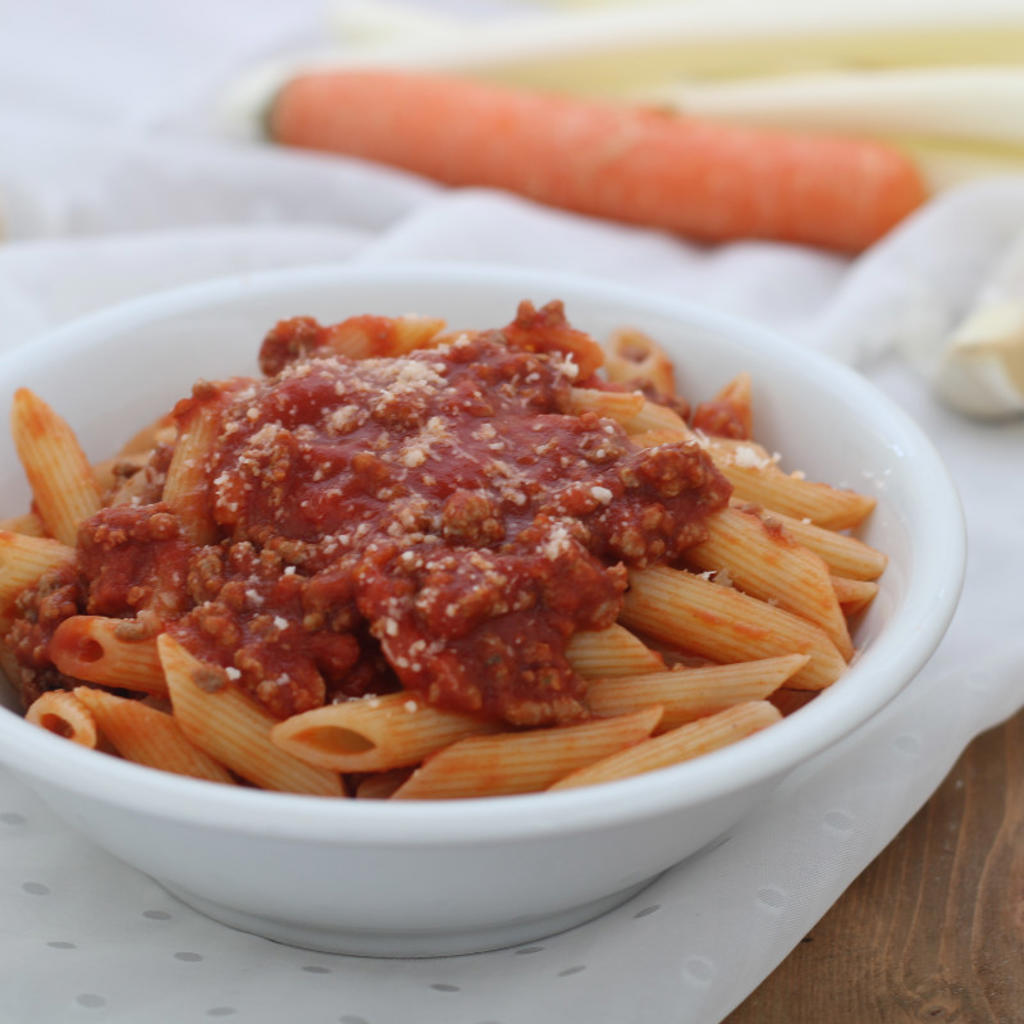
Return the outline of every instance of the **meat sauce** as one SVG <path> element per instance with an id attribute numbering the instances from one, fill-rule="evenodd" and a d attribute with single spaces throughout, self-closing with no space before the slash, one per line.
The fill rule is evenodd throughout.
<path id="1" fill-rule="evenodd" d="M 131 504 L 104 509 L 82 525 L 77 580 L 61 580 L 61 618 L 76 611 L 135 618 L 143 629 L 167 629 L 280 718 L 350 696 L 405 687 L 438 706 L 488 714 L 521 726 L 563 722 L 586 716 L 585 689 L 565 658 L 566 643 L 576 631 L 606 628 L 618 616 L 629 568 L 676 561 L 687 547 L 705 538 L 704 517 L 727 503 L 730 487 L 698 446 L 684 442 L 637 450 L 614 420 L 570 412 L 570 388 L 591 378 L 601 359 L 597 346 L 566 323 L 559 303 L 537 311 L 524 302 L 515 321 L 503 330 L 461 336 L 397 357 L 348 358 L 331 350 L 330 331 L 305 317 L 281 323 L 267 336 L 261 362 L 268 378 L 199 385 L 174 411 L 180 430 L 187 432 L 201 414 L 215 414 L 217 439 L 200 475 L 203 543 L 154 487 Z M 40 624 L 18 653 L 42 671 Z"/>

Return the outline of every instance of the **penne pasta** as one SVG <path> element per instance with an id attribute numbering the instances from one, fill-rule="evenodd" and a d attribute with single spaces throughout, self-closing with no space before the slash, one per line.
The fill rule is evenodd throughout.
<path id="1" fill-rule="evenodd" d="M 694 411 L 692 419 L 693 428 L 706 434 L 742 439 L 750 438 L 752 434 L 752 382 L 749 373 L 741 373 L 727 384 L 710 402 L 701 403 Z"/>
<path id="2" fill-rule="evenodd" d="M 15 394 L 12 406 L 11 425 L 16 448 L 34 496 L 38 513 L 50 535 L 67 545 L 75 545 L 79 523 L 100 508 L 100 491 L 87 459 L 70 427 L 41 399 L 28 389 L 20 388 Z"/>
<path id="3" fill-rule="evenodd" d="M 477 716 L 434 708 L 407 692 L 326 705 L 291 717 L 274 726 L 270 734 L 272 741 L 281 749 L 309 764 L 345 773 L 383 771 L 417 764 L 432 753 L 468 735 L 498 731 L 499 723 Z"/>
<path id="4" fill-rule="evenodd" d="M 705 447 L 716 466 L 727 477 L 734 488 L 733 506 L 752 504 L 760 506 L 787 526 L 796 523 L 819 528 L 817 533 L 807 530 L 794 533 L 794 537 L 823 556 L 832 546 L 821 536 L 822 532 L 846 529 L 859 525 L 874 509 L 875 499 L 857 492 L 839 489 L 784 472 L 777 465 L 778 459 L 753 441 L 718 437 L 698 437 L 676 413 L 666 407 L 648 402 L 641 413 L 626 424 L 635 443 L 645 447 L 672 441 L 697 440 Z M 858 549 L 853 544 L 845 548 L 840 540 L 834 545 L 837 552 L 846 552 L 848 559 Z M 879 558 L 877 552 L 867 558 L 870 565 L 878 565 Z M 817 544 L 807 543 L 804 537 L 811 537 Z"/>
<path id="5" fill-rule="evenodd" d="M 64 620 L 56 630 L 50 644 L 49 654 L 56 667 L 67 676 L 112 687 L 118 687 L 155 695 L 164 695 L 168 692 L 165 676 L 158 654 L 154 632 L 135 620 L 113 619 L 100 616 L 77 615 Z"/>
<path id="6" fill-rule="evenodd" d="M 623 423 L 631 420 L 641 411 L 646 401 L 640 392 L 623 392 L 574 387 L 570 391 L 569 409 L 574 413 L 593 412 L 598 415 L 607 417 Z"/>
<path id="7" fill-rule="evenodd" d="M 638 675 L 649 672 L 658 672 L 665 668 L 664 659 L 659 653 L 651 649 L 621 625 L 617 623 L 600 631 L 584 631 L 574 634 L 567 645 L 566 655 L 575 672 L 586 678 L 603 678 Z"/>
<path id="8" fill-rule="evenodd" d="M 399 356 L 420 348 L 428 347 L 445 326 L 444 319 L 415 315 L 406 315 L 395 317 L 365 316 L 352 317 L 326 329 L 324 340 L 326 347 L 337 353 L 356 359 L 371 357 L 390 357 Z"/>
<path id="9" fill-rule="evenodd" d="M 72 693 L 64 690 L 51 690 L 43 693 L 30 705 L 25 715 L 26 720 L 38 726 L 90 749 L 96 749 L 101 743 L 95 720 L 91 710 Z"/>
<path id="10" fill-rule="evenodd" d="M 20 534 L 25 536 L 42 537 L 46 536 L 46 528 L 39 516 L 34 513 L 30 512 L 23 515 L 0 520 L 0 531 Z"/>
<path id="11" fill-rule="evenodd" d="M 715 571 L 725 570 L 733 583 L 746 593 L 791 612 L 821 627 L 846 660 L 853 656 L 853 647 L 844 616 L 831 581 L 828 566 L 818 555 L 792 540 L 781 527 L 764 521 L 754 513 L 730 507 L 707 518 L 708 538 L 703 542 L 687 549 L 686 560 L 701 569 Z"/>
<path id="12" fill-rule="evenodd" d="M 607 350 L 605 369 L 609 380 L 629 386 L 648 385 L 663 395 L 672 396 L 676 395 L 676 388 L 673 362 L 661 346 L 647 335 L 633 328 L 621 328 L 611 333 L 606 346 Z"/>
<path id="13" fill-rule="evenodd" d="M 629 434 L 640 434 L 652 431 L 669 432 L 665 440 L 681 441 L 697 439 L 695 434 L 690 429 L 680 415 L 671 408 L 646 399 L 639 412 L 622 424 Z"/>
<path id="14" fill-rule="evenodd" d="M 696 439 L 692 436 L 677 430 L 667 429 L 651 429 L 629 434 L 630 440 L 636 447 L 643 448 L 653 447 L 662 444 L 683 442 Z"/>
<path id="15" fill-rule="evenodd" d="M 218 433 L 220 418 L 217 408 L 205 405 L 192 410 L 187 423 L 180 433 L 167 474 L 163 492 L 163 500 L 178 515 L 184 534 L 197 544 L 206 544 L 214 540 L 215 533 L 209 509 L 209 484 L 207 474 L 207 460 Z"/>
<path id="16" fill-rule="evenodd" d="M 851 616 L 857 615 L 864 611 L 874 599 L 878 592 L 878 585 L 871 581 L 851 579 L 833 575 L 831 579 L 836 597 L 846 615 Z"/>
<path id="17" fill-rule="evenodd" d="M 793 539 L 820 556 L 834 574 L 856 580 L 875 580 L 884 572 L 887 561 L 885 554 L 871 547 L 855 537 L 813 524 L 809 519 L 797 519 L 774 510 L 761 512 L 762 518 L 778 521 Z M 735 507 L 748 507 L 746 501 L 736 498 L 730 503 Z"/>
<path id="18" fill-rule="evenodd" d="M 656 726 L 661 714 L 659 706 L 626 715 L 587 722 L 582 724 L 466 738 L 427 759 L 393 795 L 393 799 L 440 799 L 508 795 L 543 790 L 559 778 L 646 738 Z"/>
<path id="19" fill-rule="evenodd" d="M 394 325 L 392 330 L 393 348 L 388 351 L 388 355 L 400 355 L 417 349 L 431 346 L 446 324 L 443 319 L 420 315 L 406 314 L 394 318 Z"/>
<path id="20" fill-rule="evenodd" d="M 9 607 L 21 592 L 34 584 L 44 572 L 73 562 L 76 556 L 75 549 L 53 539 L 25 535 L 0 530 L 0 610 Z"/>
<path id="21" fill-rule="evenodd" d="M 628 713 L 657 703 L 664 710 L 656 731 L 661 732 L 741 703 L 766 699 L 808 662 L 808 655 L 787 655 L 779 657 L 724 665 L 689 667 L 637 676 L 594 680 L 588 687 L 587 700 L 592 713 L 604 717 Z"/>
<path id="22" fill-rule="evenodd" d="M 262 788 L 320 796 L 344 796 L 338 774 L 306 764 L 274 744 L 269 737 L 276 720 L 265 710 L 224 680 L 223 671 L 199 662 L 168 634 L 158 637 L 158 651 L 166 676 L 175 720 L 190 741 L 236 774 Z"/>
<path id="23" fill-rule="evenodd" d="M 755 701 L 737 705 L 642 742 L 568 775 L 548 788 L 553 791 L 619 780 L 689 760 L 737 742 L 779 721 L 782 716 L 774 706 L 765 701 Z"/>
<path id="24" fill-rule="evenodd" d="M 856 527 L 870 514 L 876 503 L 872 497 L 850 490 L 844 490 L 783 472 L 777 465 L 777 459 L 755 443 L 715 437 L 708 440 L 708 451 L 716 465 L 732 484 L 736 498 L 761 505 L 772 512 L 779 512 L 797 519 L 807 518 L 816 525 L 834 530 Z"/>
<path id="25" fill-rule="evenodd" d="M 90 687 L 76 687 L 72 695 L 89 710 L 102 735 L 123 758 L 146 766 L 183 775 L 231 785 L 237 784 L 231 774 L 208 754 L 190 742 L 172 715 L 148 706 L 137 700 L 121 697 Z"/>
<path id="26" fill-rule="evenodd" d="M 836 680 L 845 668 L 845 661 L 826 634 L 818 627 L 790 613 L 728 587 L 713 583 L 691 573 L 659 566 L 632 572 L 620 619 L 627 627 L 646 633 L 717 662 L 745 661 L 793 653 L 807 654 L 810 660 L 788 681 L 791 687 L 805 689 L 823 689 Z"/>

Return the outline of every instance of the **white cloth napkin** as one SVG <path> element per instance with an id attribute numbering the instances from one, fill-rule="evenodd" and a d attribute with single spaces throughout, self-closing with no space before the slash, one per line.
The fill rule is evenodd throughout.
<path id="1" fill-rule="evenodd" d="M 0 348 L 26 345 L 57 324 L 111 302 L 213 275 L 314 262 L 458 259 L 582 272 L 692 299 L 760 321 L 858 366 L 913 415 L 938 445 L 960 488 L 968 520 L 970 560 L 962 604 L 943 646 L 907 692 L 856 733 L 796 771 L 721 843 L 669 872 L 628 904 L 591 924 L 523 948 L 445 960 L 391 961 L 348 958 L 295 950 L 221 927 L 197 914 L 57 821 L 23 785 L 0 772 L 0 957 L 7 981 L 0 987 L 0 1020 L 50 1022 L 91 1020 L 129 1024 L 226 1018 L 246 1024 L 292 1019 L 350 1024 L 608 1022 L 718 1022 L 774 968 L 936 788 L 970 738 L 1024 704 L 1024 646 L 1017 595 L 1024 565 L 1024 425 L 973 423 L 944 409 L 905 353 L 929 353 L 963 312 L 1011 239 L 1024 229 L 1024 181 L 991 182 L 943 197 L 857 261 L 767 242 L 700 248 L 663 235 L 571 216 L 488 191 L 453 192 L 366 164 L 235 145 L 170 131 L 164 114 L 174 106 L 165 82 L 135 57 L 150 103 L 116 93 L 107 75 L 80 100 L 81 109 L 113 111 L 106 128 L 90 116 L 72 119 L 74 89 L 58 76 L 36 104 L 12 104 L 10 86 L 28 78 L 35 37 L 29 33 L 26 52 L 0 40 L 0 213 L 9 241 L 0 247 Z M 241 56 L 269 46 L 276 31 L 298 31 L 300 5 L 249 5 Z M 213 21 L 213 41 L 225 47 L 231 18 Z M 182 15 L 163 10 L 164 28 L 187 24 L 188 4 Z M 138 40 L 138 21 L 127 18 L 118 38 Z M 100 11 L 125 13 L 127 6 L 108 0 Z M 195 20 L 219 6 L 192 5 Z M 198 52 L 224 54 L 206 38 Z"/>

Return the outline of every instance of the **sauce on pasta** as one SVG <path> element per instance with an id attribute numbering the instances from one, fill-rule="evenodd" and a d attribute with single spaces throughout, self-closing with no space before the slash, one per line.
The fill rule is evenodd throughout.
<path id="1" fill-rule="evenodd" d="M 148 471 L 150 483 L 129 503 L 103 509 L 82 524 L 76 577 L 55 581 L 59 602 L 42 618 L 39 587 L 25 594 L 22 608 L 35 610 L 12 634 L 19 660 L 46 675 L 45 640 L 63 617 L 80 612 L 132 619 L 140 628 L 167 629 L 198 657 L 217 666 L 280 718 L 349 696 L 407 688 L 440 707 L 488 714 L 520 726 L 564 722 L 586 716 L 584 688 L 565 657 L 566 643 L 577 630 L 599 630 L 615 622 L 626 586 L 626 568 L 676 561 L 687 547 L 705 539 L 704 518 L 727 504 L 731 487 L 698 445 L 681 441 L 638 450 L 615 421 L 570 409 L 571 387 L 591 380 L 602 358 L 594 342 L 568 325 L 557 302 L 537 311 L 524 302 L 514 322 L 501 330 L 460 336 L 402 355 L 352 359 L 334 352 L 331 328 L 304 317 L 280 323 L 265 340 L 260 360 L 266 379 L 199 384 L 174 412 L 181 434 L 212 416 L 216 437 L 201 466 L 193 506 L 205 509 L 204 543 L 191 536 L 176 510 L 159 498 L 171 449 L 158 450 Z M 384 318 L 355 318 L 370 339 L 388 331 Z"/>

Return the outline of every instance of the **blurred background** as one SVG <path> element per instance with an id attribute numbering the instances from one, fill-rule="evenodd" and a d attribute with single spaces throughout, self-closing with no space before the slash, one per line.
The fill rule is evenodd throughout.
<path id="1" fill-rule="evenodd" d="M 0 234 L 9 241 L 132 238 L 131 281 L 118 273 L 96 274 L 87 288 L 61 288 L 25 253 L 0 284 L 8 315 L 0 339 L 8 343 L 117 298 L 222 272 L 379 253 L 423 256 L 422 238 L 408 249 L 409 217 L 443 196 L 442 184 L 486 185 L 608 220 L 670 231 L 680 242 L 750 241 L 712 253 L 677 244 L 668 263 L 656 255 L 647 281 L 760 319 L 851 358 L 897 346 L 957 405 L 977 416 L 1024 409 L 1020 347 L 1024 345 L 1024 310 L 1005 298 L 1024 289 L 1024 223 L 1017 188 L 1024 170 L 1024 9 L 1023 0 L 862 0 L 858 4 L 741 0 L 564 0 L 218 0 L 0 2 Z M 360 149 L 329 116 L 277 118 L 267 116 L 286 85 L 301 73 L 377 69 L 457 76 L 468 84 L 563 94 L 615 111 L 660 113 L 708 121 L 727 157 L 705 166 L 706 191 L 690 199 L 693 217 L 673 220 L 675 199 L 634 208 L 647 189 L 630 184 L 625 209 L 582 192 L 568 196 L 522 169 L 507 180 L 476 165 L 499 160 L 502 130 L 467 141 L 444 168 L 434 160 L 462 132 L 463 99 L 423 114 L 396 98 L 389 114 L 425 131 L 419 151 L 392 153 L 371 138 Z M 948 197 L 938 236 L 957 245 L 915 245 L 915 268 L 898 253 L 873 269 L 875 310 L 849 333 L 825 312 L 851 259 L 915 213 Z M 535 262 L 537 254 L 448 231 L 436 250 L 449 257 Z M 792 159 L 777 148 L 748 143 L 742 176 L 730 132 L 735 127 L 785 133 Z M 707 273 L 707 267 L 750 255 L 763 238 L 798 244 L 765 250 L 763 273 Z M 580 245 L 576 269 L 617 274 L 613 245 Z M 152 232 L 207 228 L 178 259 L 153 246 Z M 382 90 L 367 87 L 356 99 L 327 102 L 319 114 L 363 108 L 370 128 Z M 838 138 L 877 145 L 812 155 Z M 795 295 L 786 268 L 806 264 L 818 254 Z M 38 252 L 51 271 L 69 251 Z M 309 148 L 336 151 L 331 161 L 309 154 Z M 970 189 L 1001 182 L 985 199 Z M 793 210 L 813 223 L 794 228 Z M 677 259 L 694 271 L 680 276 Z"/>
<path id="2" fill-rule="evenodd" d="M 380 66 L 455 72 L 507 83 L 631 100 L 747 123 L 873 136 L 891 140 L 920 160 L 930 183 L 939 188 L 980 175 L 1020 171 L 1024 163 L 1024 5 L 1018 0 L 868 0 L 855 4 L 743 0 L 548 0 L 321 0 L 146 3 L 100 0 L 82 4 L 45 0 L 30 5 L 4 0 L 0 55 L 0 94 L 5 109 L 128 126 L 158 126 L 188 132 L 254 129 L 242 100 L 226 124 L 220 100 L 243 79 L 251 84 L 250 101 L 277 76 L 317 58 L 343 66 Z"/>
<path id="3" fill-rule="evenodd" d="M 603 0 L 496 5 L 489 15 L 484 4 L 338 2 L 327 10 L 334 40 L 361 52 L 360 63 L 456 71 L 500 82 L 620 99 L 733 122 L 886 138 L 913 154 L 936 189 L 979 175 L 1020 171 L 1024 154 L 1023 5 L 1017 0 L 869 0 L 858 4 L 692 0 Z"/>

